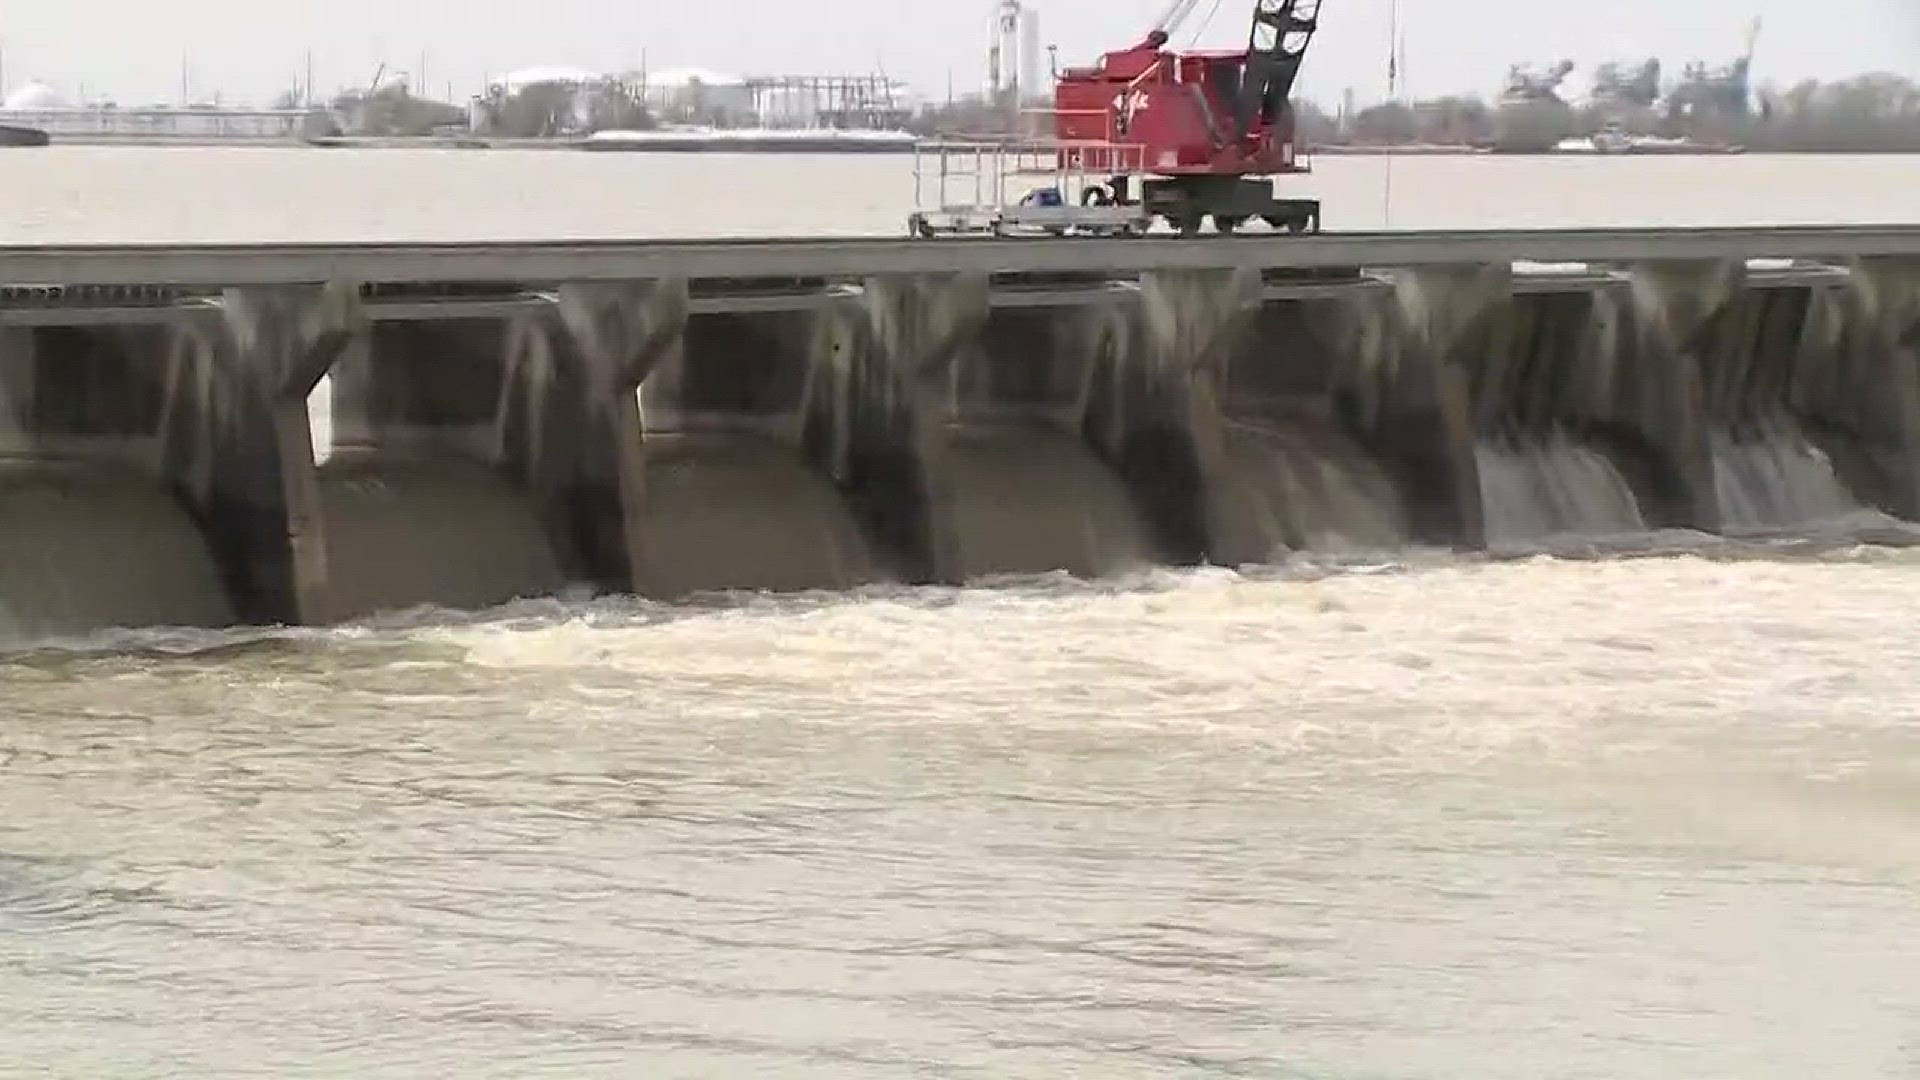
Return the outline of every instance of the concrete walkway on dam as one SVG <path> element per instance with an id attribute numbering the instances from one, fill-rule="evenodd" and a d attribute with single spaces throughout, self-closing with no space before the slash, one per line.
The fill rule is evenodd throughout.
<path id="1" fill-rule="evenodd" d="M 1259 564 L 1298 551 L 1385 551 L 1417 544 L 1464 549 L 1671 528 L 1716 533 L 1786 532 L 1865 512 L 1920 522 L 1920 226 L 1341 234 L 1293 239 L 637 242 L 0 247 L 0 640 L 132 625 L 319 624 L 420 605 L 473 608 L 578 590 L 672 599 L 711 589 L 796 590 L 1065 571 L 1091 577 L 1151 564 Z"/>

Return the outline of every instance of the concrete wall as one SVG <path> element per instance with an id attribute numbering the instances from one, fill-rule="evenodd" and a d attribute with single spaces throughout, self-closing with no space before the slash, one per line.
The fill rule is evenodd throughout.
<path id="1" fill-rule="evenodd" d="M 1515 535 L 1611 527 L 1723 529 L 1802 524 L 1843 505 L 1920 518 L 1920 268 L 1905 260 L 1783 271 L 1720 262 L 1599 266 L 1580 276 L 1516 276 L 1507 264 L 1422 268 L 1326 283 L 1231 269 L 1152 272 L 1119 281 L 1078 280 L 1039 295 L 961 273 L 876 279 L 824 289 L 714 298 L 676 280 L 568 286 L 474 307 L 439 301 L 403 311 L 356 288 L 235 289 L 140 312 L 69 320 L 0 301 L 0 630 L 37 636 L 131 623 L 326 623 L 414 606 L 473 608 L 559 593 L 678 597 L 713 589 L 840 589 L 880 582 L 966 582 L 1003 574 L 1115 574 L 1146 565 L 1266 562 L 1299 551 L 1375 550 L 1417 544 L 1477 548 Z M 308 399 L 328 375 L 332 452 L 315 453 Z"/>

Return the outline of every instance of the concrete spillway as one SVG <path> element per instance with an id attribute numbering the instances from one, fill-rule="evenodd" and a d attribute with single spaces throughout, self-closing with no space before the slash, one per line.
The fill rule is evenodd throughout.
<path id="1" fill-rule="evenodd" d="M 1415 544 L 1472 548 L 1670 527 L 1732 534 L 1794 530 L 1864 510 L 1920 519 L 1920 229 L 1678 234 L 1495 234 L 1228 242 L 687 245 L 494 249 L 1 250 L 0 333 L 0 636 L 36 636 L 126 624 L 324 623 L 420 605 L 471 608 L 574 590 L 674 598 L 711 590 L 841 589 L 877 582 L 952 582 L 1057 571 L 1092 577 L 1154 564 L 1255 564 L 1298 552 L 1380 551 Z M 321 386 L 330 452 L 315 454 L 308 398 Z"/>
<path id="2" fill-rule="evenodd" d="M 108 627 L 166 623 L 223 624 L 236 617 L 217 567 L 196 524 L 164 488 L 131 470 L 77 462 L 0 462 L 0 637 L 42 637 Z"/>

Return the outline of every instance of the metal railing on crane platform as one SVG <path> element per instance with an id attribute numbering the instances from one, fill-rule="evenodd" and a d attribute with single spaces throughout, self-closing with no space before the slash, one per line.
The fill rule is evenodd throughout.
<path id="1" fill-rule="evenodd" d="M 1066 206 L 1102 205 L 1113 197 L 1112 182 L 1118 177 L 1136 178 L 1145 168 L 1145 148 L 1140 145 L 1091 140 L 985 138 L 918 142 L 913 153 L 915 204 L 917 210 L 984 215 L 1013 205 L 1030 192 L 1013 193 L 1009 187 L 1018 180 L 1023 188 L 1053 191 Z"/>

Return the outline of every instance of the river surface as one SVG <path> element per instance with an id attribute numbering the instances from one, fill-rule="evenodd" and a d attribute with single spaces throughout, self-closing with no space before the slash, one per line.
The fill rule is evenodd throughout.
<path id="1" fill-rule="evenodd" d="M 563 151 L 407 151 L 268 148 L 126 148 L 81 146 L 8 154 L 0 204 L 0 243 L 529 239 L 608 237 L 903 235 L 915 197 L 911 156 L 764 156 L 590 153 Z M 1920 158 L 1908 156 L 1775 156 L 1592 158 L 1417 156 L 1395 158 L 1322 156 L 1313 175 L 1286 181 L 1286 191 L 1324 199 L 1327 229 L 1546 227 L 1920 222 Z"/>
<path id="2" fill-rule="evenodd" d="M 327 632 L 120 632 L 0 653 L 0 1076 L 817 1076 L 1461 1078 L 1920 1078 L 1920 552 L 1831 535 L 1809 541 L 1644 537 L 1607 559 L 1564 541 L 1500 560 L 1407 552 L 1330 563 L 1152 573 L 1097 585 L 1044 577 L 999 585 L 695 603 L 541 602 L 475 615 L 420 612 Z M 895 163 L 848 159 L 778 164 L 596 155 L 71 150 L 9 158 L 4 240 L 525 236 L 892 229 Z M 1911 159 L 1749 159 L 1632 162 L 1400 161 L 1396 224 L 1480 226 L 1920 219 Z M 1381 162 L 1326 161 L 1316 183 L 1341 200 L 1382 178 Z M 1380 224 L 1377 207 L 1342 206 L 1335 221 Z"/>

